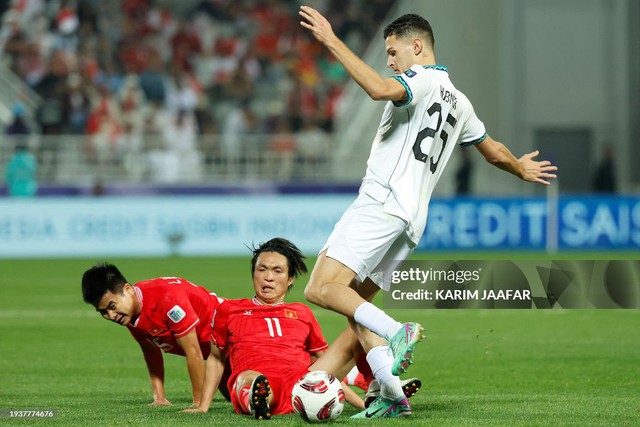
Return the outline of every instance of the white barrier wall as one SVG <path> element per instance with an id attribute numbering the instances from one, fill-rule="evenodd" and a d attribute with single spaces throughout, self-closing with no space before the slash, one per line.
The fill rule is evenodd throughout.
<path id="1" fill-rule="evenodd" d="M 247 246 L 260 243 L 274 237 L 285 237 L 296 243 L 305 253 L 312 255 L 321 248 L 342 213 L 356 197 L 351 195 L 277 196 L 250 196 L 148 197 L 63 198 L 17 199 L 0 199 L 0 257 L 7 258 L 33 257 L 158 256 L 171 255 L 170 235 L 182 235 L 184 240 L 176 246 L 180 255 L 190 256 L 215 255 L 247 255 Z"/>
<path id="2" fill-rule="evenodd" d="M 165 256 L 173 254 L 188 256 L 220 256 L 247 255 L 247 247 L 275 237 L 283 237 L 292 240 L 310 257 L 319 251 L 343 212 L 354 199 L 354 195 L 317 194 L 305 196 L 256 196 L 139 197 L 0 199 L 0 258 L 43 257 L 92 257 Z M 432 199 L 426 233 L 417 247 L 418 251 L 530 250 L 543 251 L 550 245 L 562 251 L 589 250 L 640 250 L 640 197 L 566 196 L 559 199 L 553 215 L 549 216 L 551 207 L 543 197 Z"/>

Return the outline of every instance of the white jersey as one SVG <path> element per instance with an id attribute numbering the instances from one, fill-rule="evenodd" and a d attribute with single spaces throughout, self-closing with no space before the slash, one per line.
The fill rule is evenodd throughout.
<path id="1" fill-rule="evenodd" d="M 384 205 L 385 212 L 403 219 L 408 222 L 407 233 L 411 240 L 417 244 L 425 230 L 429 202 L 434 188 L 458 141 L 462 147 L 482 142 L 486 137 L 485 125 L 478 119 L 468 98 L 454 87 L 449 78 L 446 67 L 415 65 L 402 74 L 394 77 L 405 87 L 408 97 L 404 104 L 387 103 L 373 144 L 367 166 L 367 171 L 360 190 Z"/>

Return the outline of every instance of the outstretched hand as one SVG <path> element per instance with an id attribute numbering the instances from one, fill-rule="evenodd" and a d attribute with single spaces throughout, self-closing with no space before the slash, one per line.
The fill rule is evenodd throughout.
<path id="1" fill-rule="evenodd" d="M 522 166 L 523 172 L 521 178 L 526 181 L 535 182 L 546 185 L 550 184 L 549 179 L 555 179 L 557 176 L 553 172 L 557 171 L 557 167 L 551 164 L 551 162 L 546 160 L 542 161 L 535 161 L 534 158 L 539 155 L 539 151 L 537 149 L 536 151 L 523 155 L 519 160 Z"/>
<path id="2" fill-rule="evenodd" d="M 333 31 L 331 25 L 323 15 L 315 9 L 308 6 L 301 6 L 300 8 L 299 15 L 307 21 L 300 21 L 301 26 L 310 30 L 316 39 L 325 45 L 328 45 L 335 36 Z"/>

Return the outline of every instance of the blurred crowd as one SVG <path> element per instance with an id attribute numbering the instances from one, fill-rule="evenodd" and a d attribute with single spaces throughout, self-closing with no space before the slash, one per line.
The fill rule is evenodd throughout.
<path id="1" fill-rule="evenodd" d="M 268 148 L 285 153 L 308 149 L 311 154 L 322 149 L 286 136 L 301 133 L 312 135 L 332 131 L 337 102 L 348 76 L 343 69 L 299 24 L 299 1 L 275 0 L 206 0 L 187 2 L 178 8 L 176 2 L 147 0 L 0 0 L 0 58 L 45 100 L 36 113 L 38 131 L 45 135 L 87 135 L 87 156 L 96 161 L 107 161 L 126 153 L 150 148 L 143 139 L 156 134 L 161 142 L 152 147 L 160 153 L 179 150 L 185 157 L 201 156 L 206 147 L 198 147 L 199 135 L 221 135 L 216 148 L 229 157 L 237 156 L 242 148 L 238 141 L 246 134 L 274 135 Z M 361 54 L 373 38 L 394 0 L 316 0 L 314 6 L 326 13 L 335 31 L 355 51 Z"/>

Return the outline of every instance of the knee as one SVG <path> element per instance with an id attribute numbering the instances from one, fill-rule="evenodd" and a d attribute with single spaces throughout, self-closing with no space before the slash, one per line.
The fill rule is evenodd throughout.
<path id="1" fill-rule="evenodd" d="M 236 393 L 239 393 L 242 387 L 250 385 L 255 377 L 260 374 L 259 372 L 250 370 L 245 370 L 247 371 L 243 371 L 237 376 L 235 384 L 236 388 Z"/>
<path id="2" fill-rule="evenodd" d="M 304 290 L 304 295 L 307 301 L 314 304 L 322 306 L 323 304 L 324 287 L 323 284 L 312 280 L 308 282 L 308 283 Z"/>

